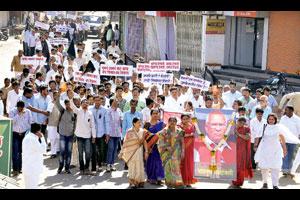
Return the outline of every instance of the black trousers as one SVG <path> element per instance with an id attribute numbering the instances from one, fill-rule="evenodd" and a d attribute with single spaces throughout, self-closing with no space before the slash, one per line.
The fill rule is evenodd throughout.
<path id="1" fill-rule="evenodd" d="M 107 163 L 106 159 L 107 157 L 107 152 L 108 146 L 106 142 L 105 141 L 105 137 L 106 137 L 105 135 L 99 138 L 96 138 L 96 140 L 94 144 L 92 144 L 92 171 L 96 171 L 96 166 L 99 165 L 97 166 L 101 167 Z"/>
<path id="2" fill-rule="evenodd" d="M 29 56 L 34 56 L 35 52 L 35 47 L 29 47 Z"/>
<path id="3" fill-rule="evenodd" d="M 251 155 L 252 165 L 252 169 L 256 169 L 256 164 L 254 158 L 255 153 L 254 150 L 254 143 L 251 143 Z"/>

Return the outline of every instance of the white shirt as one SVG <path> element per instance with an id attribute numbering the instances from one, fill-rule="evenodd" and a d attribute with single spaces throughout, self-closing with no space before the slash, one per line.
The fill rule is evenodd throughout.
<path id="1" fill-rule="evenodd" d="M 35 83 L 38 87 L 39 86 L 43 84 L 45 84 L 45 82 L 43 81 L 41 81 L 37 79 L 36 78 Z"/>
<path id="2" fill-rule="evenodd" d="M 250 122 L 251 139 L 251 143 L 254 143 L 255 139 L 255 136 L 256 138 L 259 134 L 259 130 L 260 132 L 263 128 L 263 125 L 267 123 L 266 119 L 262 118 L 262 119 L 263 120 L 259 121 L 256 116 L 255 118 L 251 119 Z"/>
<path id="3" fill-rule="evenodd" d="M 197 101 L 193 95 L 190 99 L 191 103 L 192 101 L 193 107 L 194 108 L 204 107 L 205 105 L 205 103 L 203 99 L 203 96 L 200 95 L 198 98 L 198 99 Z"/>
<path id="4" fill-rule="evenodd" d="M 7 96 L 7 100 L 6 109 L 8 114 L 9 112 L 9 111 L 15 107 L 16 107 L 16 105 L 19 99 L 22 95 L 22 91 L 20 90 L 19 89 L 19 94 L 16 93 L 15 90 L 12 90 L 8 92 Z"/>
<path id="5" fill-rule="evenodd" d="M 33 36 L 31 32 L 30 35 L 28 37 L 28 46 L 31 47 L 35 47 L 36 45 L 36 38 L 34 35 Z"/>
<path id="6" fill-rule="evenodd" d="M 26 32 L 25 30 L 24 37 L 24 42 L 28 44 L 29 42 L 29 40 L 31 33 L 28 29 Z"/>
<path id="7" fill-rule="evenodd" d="M 43 154 L 46 154 L 46 147 L 47 147 L 44 136 L 41 139 L 41 144 L 39 141 L 39 137 L 33 133 L 29 132 L 30 133 L 26 134 L 24 139 L 22 143 L 22 170 L 24 174 L 41 174 L 43 171 L 44 166 L 43 163 Z"/>
<path id="8" fill-rule="evenodd" d="M 59 74 L 58 73 L 58 71 L 56 72 L 52 69 L 49 71 L 48 71 L 46 76 L 45 83 L 48 84 L 50 80 L 54 80 L 55 79 L 55 75 Z"/>
<path id="9" fill-rule="evenodd" d="M 119 55 L 121 54 L 121 50 L 120 49 L 116 44 L 113 48 L 112 45 L 111 45 L 107 48 L 107 52 L 110 53 L 115 53 Z"/>
<path id="10" fill-rule="evenodd" d="M 235 93 L 230 92 L 232 91 L 228 91 L 224 93 L 223 92 L 222 98 L 225 104 L 225 107 L 230 108 L 232 108 L 233 102 L 242 96 L 242 95 L 239 91 L 235 91 Z"/>
<path id="11" fill-rule="evenodd" d="M 280 123 L 281 124 L 288 128 L 292 134 L 293 133 L 298 139 L 300 135 L 300 119 L 297 115 L 293 114 L 293 115 L 290 119 L 289 117 L 285 115 L 281 118 Z M 290 141 L 288 137 L 286 139 L 286 143 L 290 143 L 294 144 L 294 142 Z"/>
<path id="12" fill-rule="evenodd" d="M 0 115 L 3 116 L 4 114 L 4 109 L 3 100 L 0 100 Z"/>
<path id="13" fill-rule="evenodd" d="M 147 107 L 145 107 L 141 112 L 143 116 L 143 120 L 145 122 L 143 123 L 148 122 L 151 120 L 151 114 L 150 116 L 151 109 L 150 109 Z"/>
<path id="14" fill-rule="evenodd" d="M 175 112 L 183 112 L 184 108 L 184 102 L 180 101 L 179 97 L 177 100 L 177 101 L 171 96 L 170 96 L 165 99 L 164 109 L 163 107 L 164 111 Z"/>
<path id="15" fill-rule="evenodd" d="M 96 131 L 94 119 L 92 112 L 88 110 L 84 111 L 84 110 L 80 108 L 80 109 L 75 106 L 72 100 L 71 101 L 71 107 L 74 113 L 77 114 L 77 117 L 75 134 L 77 137 L 86 138 L 92 138 L 90 137 L 96 138 Z"/>

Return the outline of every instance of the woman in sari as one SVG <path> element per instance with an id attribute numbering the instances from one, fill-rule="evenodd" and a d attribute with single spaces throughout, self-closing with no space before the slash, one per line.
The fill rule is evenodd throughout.
<path id="1" fill-rule="evenodd" d="M 145 138 L 145 133 L 143 129 L 141 127 L 141 120 L 137 118 L 133 118 L 133 127 L 128 130 L 125 136 L 123 144 L 122 149 L 119 156 L 120 157 L 127 163 L 128 167 L 128 171 L 129 183 L 131 188 L 137 188 L 144 187 L 145 178 L 144 159 L 146 160 L 148 158 L 148 154 L 147 145 Z M 145 154 L 143 150 L 143 149 L 145 148 Z"/>
<path id="2" fill-rule="evenodd" d="M 246 124 L 246 118 L 242 117 L 240 117 L 237 121 L 237 123 L 236 128 L 234 132 L 237 137 L 237 151 L 236 158 L 237 164 L 236 162 L 237 173 L 236 180 L 232 181 L 232 187 L 235 188 L 239 188 L 243 185 L 244 181 L 245 178 L 249 178 L 249 179 L 253 177 L 252 163 L 251 156 L 251 152 L 250 129 Z"/>
<path id="3" fill-rule="evenodd" d="M 189 114 L 182 114 L 181 117 L 181 123 L 179 126 L 184 132 L 184 157 L 181 162 L 181 171 L 183 182 L 186 187 L 191 187 L 191 183 L 192 185 L 198 181 L 194 178 L 194 146 L 195 128 L 193 124 L 191 122 L 191 118 Z"/>
<path id="4" fill-rule="evenodd" d="M 162 120 L 161 122 L 160 119 L 160 111 L 158 110 L 151 110 L 150 115 L 151 115 L 151 119 L 149 125 L 147 129 L 150 133 L 146 135 L 146 139 L 148 148 L 149 156 L 146 163 L 146 170 L 148 181 L 149 183 L 153 184 L 162 185 L 162 181 L 164 178 L 164 170 L 162 164 L 161 158 L 157 147 L 158 135 L 157 133 L 162 130 L 165 126 L 165 125 Z"/>
<path id="5" fill-rule="evenodd" d="M 184 154 L 184 143 L 183 138 L 184 134 L 182 130 L 179 128 L 177 128 L 177 119 L 174 117 L 170 117 L 168 121 L 168 127 L 164 128 L 159 134 L 159 139 L 158 146 L 162 161 L 165 172 L 165 184 L 166 184 L 168 188 L 178 188 L 183 187 L 182 177 L 181 174 L 180 167 L 181 159 L 183 158 Z"/>

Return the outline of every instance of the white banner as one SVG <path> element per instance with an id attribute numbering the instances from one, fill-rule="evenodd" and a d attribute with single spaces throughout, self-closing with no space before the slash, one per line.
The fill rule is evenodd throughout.
<path id="1" fill-rule="evenodd" d="M 23 65 L 32 65 L 36 66 L 40 65 L 41 66 L 45 65 L 46 61 L 46 58 L 44 57 L 40 57 L 26 56 L 22 56 L 21 59 L 20 64 Z"/>
<path id="2" fill-rule="evenodd" d="M 57 14 L 57 11 L 47 11 L 47 15 L 49 16 L 53 16 L 53 17 L 57 16 L 58 12 Z"/>
<path id="3" fill-rule="evenodd" d="M 181 75 L 180 78 L 180 85 L 189 87 L 194 88 L 200 89 L 206 91 L 209 89 L 210 81 L 208 81 L 195 77 L 193 77 L 185 75 Z"/>
<path id="4" fill-rule="evenodd" d="M 58 44 L 68 45 L 68 39 L 66 38 L 50 38 L 49 42 L 50 42 L 51 45 L 60 45 Z"/>
<path id="5" fill-rule="evenodd" d="M 66 33 L 68 31 L 68 27 L 64 26 L 60 26 L 56 27 L 56 29 L 57 32 Z"/>
<path id="6" fill-rule="evenodd" d="M 136 68 L 136 72 L 138 73 L 142 73 L 142 74 L 146 73 L 150 73 L 152 72 L 151 67 L 151 65 L 147 63 L 137 63 Z"/>
<path id="7" fill-rule="evenodd" d="M 37 21 L 35 23 L 35 27 L 38 27 L 45 30 L 49 30 L 50 26 L 49 24 L 44 23 Z"/>
<path id="8" fill-rule="evenodd" d="M 164 74 L 158 73 L 154 74 L 156 73 L 151 73 L 147 74 L 143 74 L 142 77 L 142 81 L 143 83 L 156 84 L 172 84 L 173 82 L 173 74 L 168 73 Z"/>
<path id="9" fill-rule="evenodd" d="M 76 19 L 76 15 L 68 14 L 67 13 L 67 18 L 70 19 L 76 20 L 74 19 Z"/>
<path id="10" fill-rule="evenodd" d="M 160 72 L 163 73 L 167 71 L 180 71 L 180 61 L 178 60 L 154 60 L 149 62 L 150 66 L 151 72 L 152 73 Z"/>
<path id="11" fill-rule="evenodd" d="M 77 71 L 75 72 L 74 73 L 74 81 L 77 82 L 92 84 L 96 85 L 100 85 L 100 78 L 99 74 L 87 73 L 86 73 L 83 75 L 82 76 L 83 72 L 81 71 Z"/>
<path id="12" fill-rule="evenodd" d="M 102 64 L 100 67 L 100 75 L 111 76 L 132 76 L 133 70 L 133 66 L 131 65 L 116 65 L 112 66 L 104 65 Z"/>

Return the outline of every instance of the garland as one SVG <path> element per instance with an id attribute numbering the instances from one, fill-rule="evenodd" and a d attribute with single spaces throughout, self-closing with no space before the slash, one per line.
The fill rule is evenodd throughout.
<path id="1" fill-rule="evenodd" d="M 209 166 L 209 171 L 210 169 L 213 173 L 214 172 L 217 170 L 216 157 L 216 151 L 224 144 L 225 144 L 229 134 L 231 127 L 235 125 L 234 118 L 234 114 L 232 114 L 232 117 L 229 123 L 228 124 L 226 131 L 222 139 L 215 148 L 212 148 L 208 142 L 205 136 L 205 134 L 200 131 L 198 124 L 198 120 L 196 117 L 192 118 L 192 122 L 195 127 L 197 132 L 199 136 L 201 141 L 204 142 L 204 143 L 210 152 L 211 160 L 211 162 Z"/>

